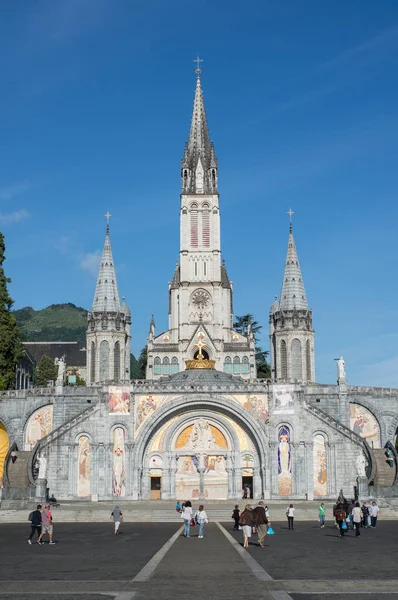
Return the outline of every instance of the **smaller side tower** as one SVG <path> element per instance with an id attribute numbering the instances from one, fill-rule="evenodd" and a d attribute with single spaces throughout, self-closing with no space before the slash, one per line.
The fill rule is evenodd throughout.
<path id="1" fill-rule="evenodd" d="M 88 327 L 86 336 L 87 354 L 87 385 L 105 382 L 123 382 L 130 381 L 130 343 L 131 313 L 123 298 L 122 303 L 120 303 L 110 239 L 109 221 L 106 228 L 105 242 L 100 265 L 92 308 L 88 315 Z M 111 216 L 107 213 L 107 219 Z"/>
<path id="2" fill-rule="evenodd" d="M 290 223 L 288 247 L 280 300 L 276 297 L 271 307 L 269 320 L 270 328 L 271 368 L 273 380 L 277 382 L 315 382 L 314 330 L 312 324 L 312 311 L 308 306 L 305 290 L 293 234 L 292 223 Z M 290 210 L 288 214 L 292 216 L 293 212 Z"/>

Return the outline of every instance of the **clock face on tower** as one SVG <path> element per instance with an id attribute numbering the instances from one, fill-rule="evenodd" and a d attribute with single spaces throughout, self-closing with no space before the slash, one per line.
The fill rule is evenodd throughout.
<path id="1" fill-rule="evenodd" d="M 204 290 L 200 289 L 194 292 L 191 298 L 191 301 L 194 306 L 199 309 L 204 309 L 208 307 L 210 303 L 210 294 Z"/>

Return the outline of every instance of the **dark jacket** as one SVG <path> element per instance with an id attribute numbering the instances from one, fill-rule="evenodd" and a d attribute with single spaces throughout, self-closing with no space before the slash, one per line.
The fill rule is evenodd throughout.
<path id="1" fill-rule="evenodd" d="M 257 525 L 261 525 L 269 523 L 265 513 L 265 508 L 262 506 L 257 506 L 254 510 L 253 512 L 255 520 Z"/>
<path id="2" fill-rule="evenodd" d="M 42 521 L 41 517 L 41 513 L 40 510 L 34 510 L 32 514 L 31 525 L 34 526 L 41 526 L 41 521 Z"/>
<path id="3" fill-rule="evenodd" d="M 239 523 L 241 526 L 248 525 L 248 526 L 255 525 L 256 523 L 253 513 L 253 511 L 249 510 L 244 510 L 241 514 Z"/>

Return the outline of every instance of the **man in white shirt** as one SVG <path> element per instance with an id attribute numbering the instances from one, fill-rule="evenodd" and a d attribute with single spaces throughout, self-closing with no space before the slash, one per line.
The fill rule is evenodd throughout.
<path id="1" fill-rule="evenodd" d="M 379 508 L 375 501 L 374 500 L 369 508 L 369 512 L 371 519 L 371 527 L 374 528 L 376 527 L 377 520 L 379 512 Z"/>

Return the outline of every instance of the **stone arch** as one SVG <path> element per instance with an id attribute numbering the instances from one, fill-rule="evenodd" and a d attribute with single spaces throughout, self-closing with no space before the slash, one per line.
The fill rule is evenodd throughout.
<path id="1" fill-rule="evenodd" d="M 398 424 L 398 416 L 394 416 L 391 420 L 388 426 L 387 431 L 387 436 L 388 440 L 394 443 L 395 437 L 397 436 Z"/>

